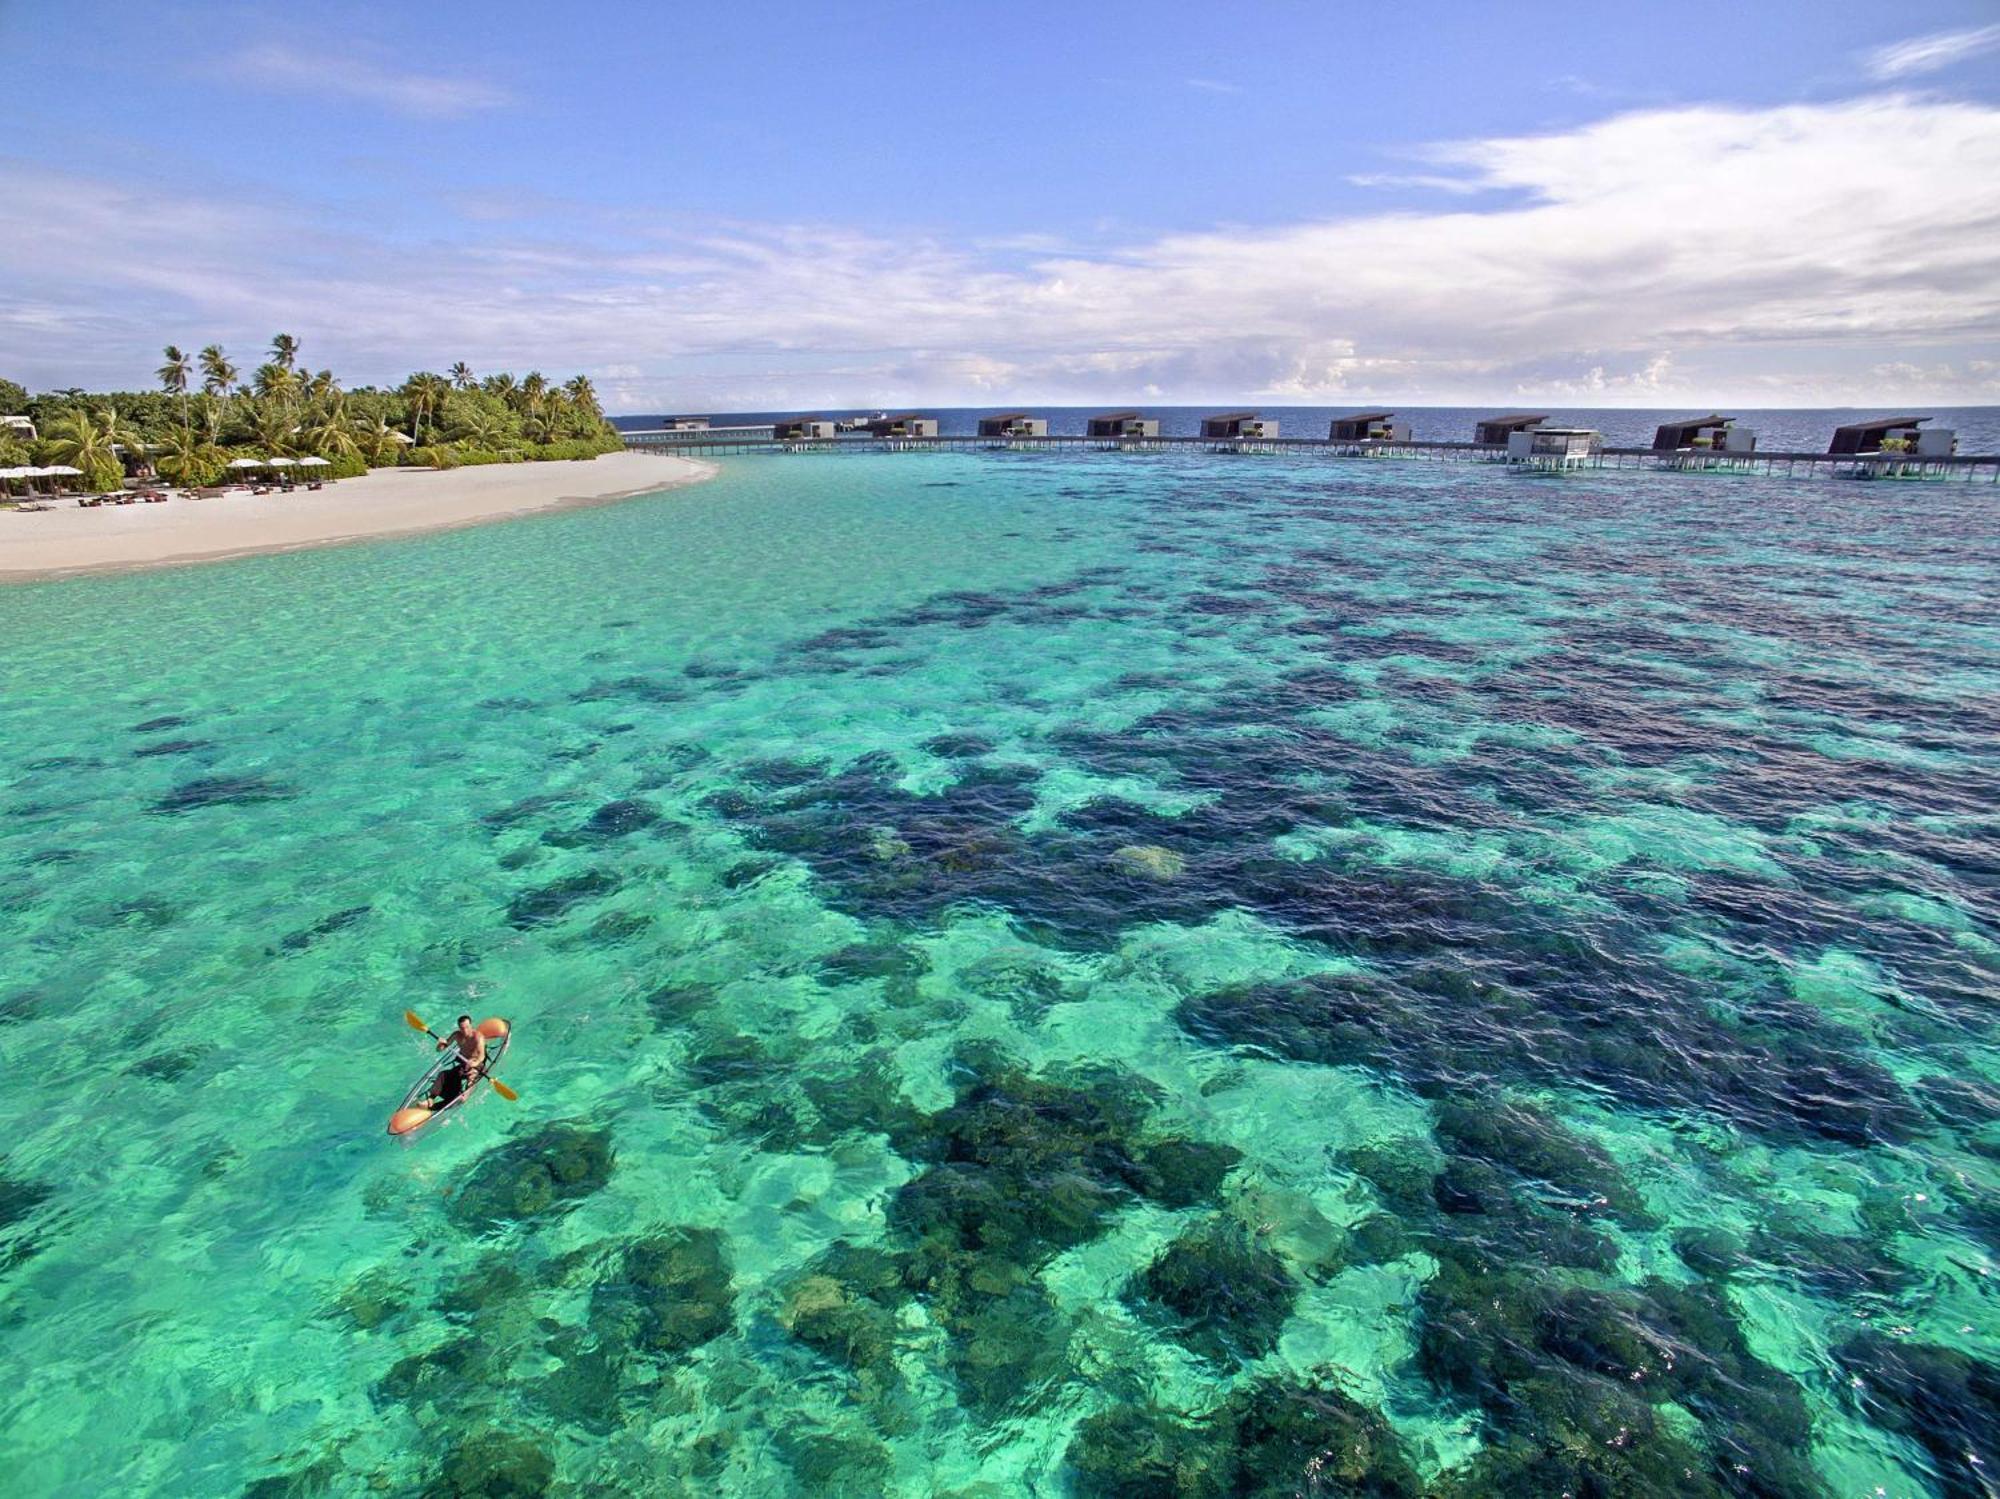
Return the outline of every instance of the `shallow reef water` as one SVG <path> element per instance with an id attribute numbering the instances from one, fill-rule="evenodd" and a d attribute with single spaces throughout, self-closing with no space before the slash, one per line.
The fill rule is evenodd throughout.
<path id="1" fill-rule="evenodd" d="M 712 483 L 621 505 L 406 541 L 1 591 L 0 866 L 0 1471 L 8 1494 L 1136 1496 L 1936 1496 L 2000 1494 L 2000 626 L 2000 527 L 1990 486 L 1623 473 L 1530 479 L 1489 466 L 1183 455 L 1002 454 L 739 459 Z M 408 1146 L 382 1124 L 430 1053 L 401 1011 L 443 1027 L 461 1012 L 510 1018 L 509 1103 L 490 1093 Z"/>

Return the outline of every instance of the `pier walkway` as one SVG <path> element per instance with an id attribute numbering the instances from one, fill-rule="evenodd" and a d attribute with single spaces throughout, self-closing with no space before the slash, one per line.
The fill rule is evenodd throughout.
<path id="1" fill-rule="evenodd" d="M 835 438 L 779 440 L 769 425 L 694 430 L 638 429 L 622 432 L 628 450 L 711 456 L 755 453 L 831 455 L 862 452 L 984 451 L 1076 452 L 1205 452 L 1354 458 L 1378 461 L 1475 462 L 1543 467 L 1537 460 L 1510 460 L 1504 445 L 1443 441 L 1335 441 L 1323 438 L 1224 440 L 1187 436 L 1109 439 L 1075 435 L 1007 438 L 962 435 L 891 438 L 845 435 Z M 1743 454 L 1684 449 L 1669 451 L 1635 447 L 1606 447 L 1587 458 L 1564 460 L 1569 469 L 1642 469 L 1696 472 L 1863 478 L 1948 479 L 2000 483 L 2000 454 L 1923 457 L 1875 454 L 1862 455 L 1772 451 Z"/>

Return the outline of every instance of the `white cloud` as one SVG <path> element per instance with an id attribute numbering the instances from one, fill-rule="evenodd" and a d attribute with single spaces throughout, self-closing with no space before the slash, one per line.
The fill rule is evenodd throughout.
<path id="1" fill-rule="evenodd" d="M 301 91 L 358 99 L 403 114 L 424 118 L 455 117 L 507 104 L 511 95 L 497 86 L 473 77 L 413 71 L 398 65 L 391 55 L 374 50 L 301 49 L 280 42 L 251 45 L 225 60 L 223 70 L 235 80 L 274 90 Z"/>
<path id="2" fill-rule="evenodd" d="M 1440 178 L 1485 196 L 1422 212 L 1374 212 L 1279 227 L 1173 234 L 1084 251 L 1055 238 L 997 251 L 993 241 L 881 237 L 837 225 L 687 225 L 683 220 L 570 216 L 572 239 L 529 239 L 503 222 L 464 219 L 451 245 L 390 240 L 295 203 L 232 204 L 0 164 L 0 198 L 37 231 L 0 244 L 0 370 L 38 385 L 145 381 L 163 341 L 256 348 L 278 327 L 301 335 L 311 358 L 355 380 L 397 377 L 412 365 L 617 370 L 610 398 L 641 410 L 1008 400 L 1209 399 L 1479 401 L 1542 393 L 1639 404 L 1976 398 L 1994 391 L 2000 326 L 2000 110 L 1978 104 L 1889 96 L 1764 110 L 1693 107 L 1627 113 L 1567 132 L 1456 143 L 1428 153 Z"/>
<path id="3" fill-rule="evenodd" d="M 1986 26 L 1933 33 L 1872 49 L 1863 55 L 1864 65 L 1874 78 L 1892 80 L 1939 70 L 2000 47 L 2000 23 Z"/>
<path id="4" fill-rule="evenodd" d="M 1184 80 L 1187 86 L 1196 90 L 1220 94 L 1233 95 L 1245 92 L 1240 85 L 1213 79 L 1191 77 Z"/>

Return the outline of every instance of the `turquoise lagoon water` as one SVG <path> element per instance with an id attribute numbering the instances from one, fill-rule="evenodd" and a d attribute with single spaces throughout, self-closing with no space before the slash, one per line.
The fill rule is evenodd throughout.
<path id="1" fill-rule="evenodd" d="M 447 536 L 5 591 L 0 812 L 0 1476 L 16 1494 L 1991 1494 L 1995 1484 L 2000 1000 L 2000 636 L 1990 615 L 2000 550 L 1988 488 L 1614 474 L 1536 481 L 1475 467 L 1010 454 L 743 460 L 693 491 Z M 513 1105 L 489 1095 L 407 1147 L 383 1138 L 384 1117 L 429 1054 L 402 1009 L 511 1017 Z"/>

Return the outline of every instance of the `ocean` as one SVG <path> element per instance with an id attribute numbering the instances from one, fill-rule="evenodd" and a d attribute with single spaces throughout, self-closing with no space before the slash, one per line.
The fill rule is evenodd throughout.
<path id="1" fill-rule="evenodd" d="M 1531 479 L 1485 465 L 1329 464 L 1244 456 L 997 453 L 729 459 L 715 481 L 651 498 L 426 537 L 0 592 L 0 1470 L 9 1494 L 1452 1495 L 1979 1495 L 2000 1465 L 2000 1044 L 2000 638 L 1993 487 L 1620 472 Z M 403 1010 L 442 1030 L 462 1012 L 511 1020 L 510 1102 L 488 1092 L 405 1145 L 383 1123 L 432 1052 Z"/>

